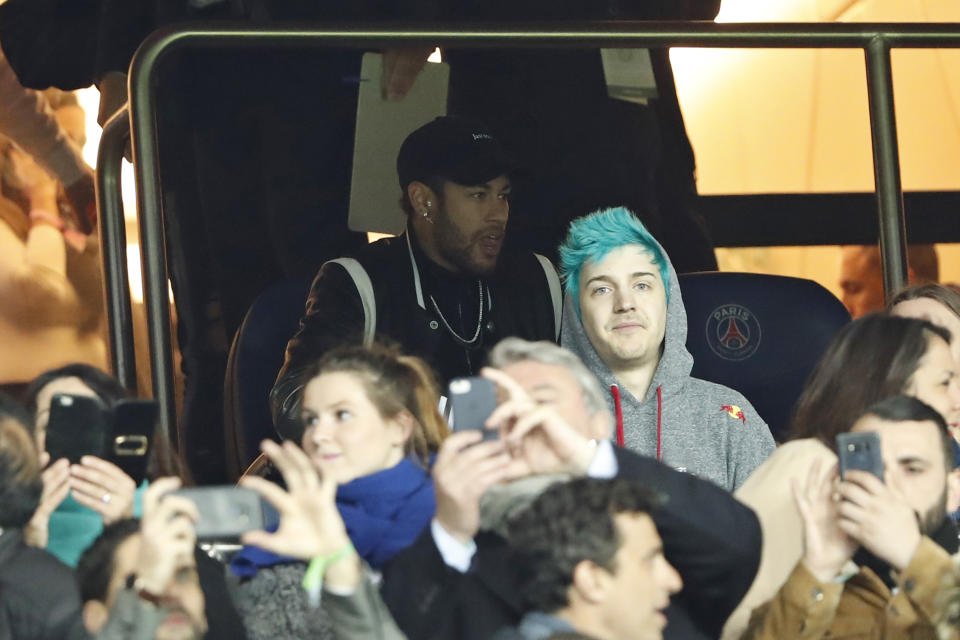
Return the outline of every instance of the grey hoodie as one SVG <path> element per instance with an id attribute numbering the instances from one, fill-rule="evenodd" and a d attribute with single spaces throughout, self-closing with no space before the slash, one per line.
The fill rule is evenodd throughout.
<path id="1" fill-rule="evenodd" d="M 746 479 L 775 449 L 775 443 L 766 424 L 741 394 L 727 387 L 691 377 L 693 358 L 686 348 L 687 320 L 676 273 L 668 258 L 669 292 L 663 353 L 645 398 L 641 402 L 621 385 L 591 344 L 579 317 L 572 297 L 567 295 L 564 303 L 561 344 L 576 353 L 610 393 L 608 403 L 613 415 L 617 416 L 617 396 L 622 410 L 623 446 L 640 454 L 657 457 L 659 432 L 659 458 L 670 466 L 709 480 L 731 491 L 739 487 Z"/>

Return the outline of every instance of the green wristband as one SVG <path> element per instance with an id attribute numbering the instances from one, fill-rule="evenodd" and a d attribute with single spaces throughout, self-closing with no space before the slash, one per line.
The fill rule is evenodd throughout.
<path id="1" fill-rule="evenodd" d="M 342 560 L 355 550 L 352 543 L 348 541 L 344 547 L 330 555 L 324 556 L 318 556 L 311 561 L 304 576 L 302 584 L 303 588 L 309 592 L 314 592 L 318 591 L 322 584 L 324 574 L 327 568 Z"/>

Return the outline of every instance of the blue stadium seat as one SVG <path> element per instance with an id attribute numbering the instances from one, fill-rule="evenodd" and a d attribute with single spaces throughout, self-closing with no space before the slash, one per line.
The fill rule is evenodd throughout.
<path id="1" fill-rule="evenodd" d="M 836 297 L 817 283 L 807 279 L 746 273 L 709 272 L 680 275 L 679 280 L 688 319 L 687 347 L 694 357 L 693 376 L 728 386 L 742 393 L 767 423 L 778 442 L 785 439 L 791 412 L 809 374 L 829 343 L 840 328 L 850 321 L 849 313 Z"/>
<path id="2" fill-rule="evenodd" d="M 259 443 L 266 438 L 277 438 L 272 422 L 269 405 L 269 392 L 282 365 L 286 345 L 297 329 L 299 320 L 302 316 L 310 284 L 309 279 L 286 279 L 273 283 L 257 297 L 247 312 L 231 346 L 224 383 L 224 407 L 227 468 L 231 479 L 236 479 L 259 454 Z"/>

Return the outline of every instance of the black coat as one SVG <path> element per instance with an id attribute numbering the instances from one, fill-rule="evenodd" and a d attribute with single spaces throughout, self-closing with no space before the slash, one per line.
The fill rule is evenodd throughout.
<path id="1" fill-rule="evenodd" d="M 476 278 L 456 278 L 431 263 L 418 248 L 414 239 L 410 242 L 418 269 L 424 307 L 419 304 L 415 275 L 406 236 L 398 236 L 367 245 L 355 255 L 370 277 L 376 302 L 376 336 L 398 343 L 405 352 L 421 357 L 435 369 L 442 383 L 455 376 L 474 375 L 484 363 L 487 352 L 502 338 L 515 336 L 530 340 L 555 340 L 554 311 L 544 270 L 532 254 L 501 253 L 495 275 L 485 279 L 484 317 L 480 340 L 476 347 L 466 348 L 457 342 L 444 327 L 442 318 L 434 311 L 429 296 L 433 294 L 445 317 L 454 325 L 455 299 L 463 302 L 463 326 L 454 328 L 463 336 L 470 337 L 477 326 L 478 289 Z M 299 330 L 288 344 L 285 362 L 271 395 L 278 428 L 284 437 L 297 437 L 300 375 L 306 367 L 333 347 L 346 343 L 361 343 L 364 323 L 363 309 L 356 287 L 340 264 L 326 264 L 313 282 Z"/>
<path id="2" fill-rule="evenodd" d="M 70 640 L 88 638 L 81 616 L 82 604 L 74 575 L 70 568 L 44 550 L 26 545 L 20 530 L 10 530 L 0 535 L 0 637 L 21 640 Z"/>
<path id="3" fill-rule="evenodd" d="M 759 565 L 762 533 L 755 513 L 717 485 L 674 470 L 654 460 L 619 448 L 616 452 L 620 477 L 630 478 L 660 493 L 667 500 L 652 515 L 663 542 L 666 558 L 681 575 L 684 585 L 667 610 L 668 624 L 663 638 L 688 640 L 718 638 L 726 620 L 751 585 Z M 477 553 L 468 574 L 461 574 L 444 563 L 428 527 L 412 546 L 396 555 L 384 572 L 382 595 L 397 623 L 410 640 L 457 638 L 463 640 L 487 640 L 503 627 L 516 625 L 524 613 L 518 589 L 516 568 L 510 563 L 505 541 L 494 533 L 482 532 L 476 537 Z"/>

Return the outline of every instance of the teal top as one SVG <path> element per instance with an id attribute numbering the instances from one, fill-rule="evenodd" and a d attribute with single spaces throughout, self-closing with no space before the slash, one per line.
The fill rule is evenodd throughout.
<path id="1" fill-rule="evenodd" d="M 82 505 L 69 495 L 49 517 L 49 537 L 46 549 L 60 560 L 69 566 L 75 568 L 82 553 L 93 543 L 103 530 L 103 524 L 100 514 Z M 134 517 L 141 517 L 143 495 L 149 483 L 145 480 L 136 491 L 134 498 Z"/>

